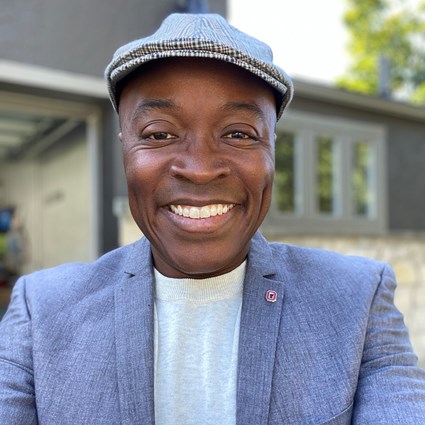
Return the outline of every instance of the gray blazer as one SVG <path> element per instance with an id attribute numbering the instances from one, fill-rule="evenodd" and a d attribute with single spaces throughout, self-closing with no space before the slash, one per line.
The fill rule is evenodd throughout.
<path id="1" fill-rule="evenodd" d="M 249 254 L 244 288 L 240 335 L 237 396 L 237 421 L 239 425 L 359 424 L 382 425 L 425 424 L 425 374 L 417 367 L 402 316 L 393 304 L 394 276 L 387 266 L 367 259 L 342 256 L 334 253 L 279 244 L 269 244 L 257 233 Z M 153 371 L 153 276 L 149 242 L 143 237 L 140 241 L 107 254 L 92 264 L 72 264 L 38 272 L 20 279 L 15 286 L 12 303 L 0 326 L 0 425 L 77 425 L 154 424 Z M 268 289 L 277 292 L 276 303 L 265 300 Z"/>

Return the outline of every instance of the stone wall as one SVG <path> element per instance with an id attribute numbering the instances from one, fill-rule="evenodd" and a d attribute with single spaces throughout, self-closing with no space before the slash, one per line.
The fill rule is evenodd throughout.
<path id="1" fill-rule="evenodd" d="M 322 236 L 315 237 L 307 236 L 289 236 L 284 238 L 284 242 L 298 245 L 328 249 L 346 254 L 365 256 L 386 262 L 391 264 L 397 276 L 398 285 L 395 296 L 395 303 L 404 315 L 406 324 L 409 330 L 413 346 L 418 357 L 420 365 L 425 368 L 425 235 L 402 234 L 383 237 L 340 237 L 334 236 L 330 237 Z"/>

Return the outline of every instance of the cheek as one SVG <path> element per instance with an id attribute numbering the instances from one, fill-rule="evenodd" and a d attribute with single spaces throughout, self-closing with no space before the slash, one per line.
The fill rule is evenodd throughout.
<path id="1" fill-rule="evenodd" d="M 130 206 L 132 210 L 143 200 L 150 199 L 148 192 L 153 190 L 155 179 L 157 179 L 156 174 L 151 164 L 146 157 L 149 155 L 144 155 L 140 152 L 124 152 L 124 167 L 127 183 Z"/>
<path id="2" fill-rule="evenodd" d="M 258 178 L 258 186 L 259 184 L 258 196 L 262 196 L 258 201 L 259 214 L 263 219 L 269 209 L 271 202 L 273 189 L 274 173 L 275 172 L 274 159 L 273 157 L 268 157 L 264 163 L 264 165 L 261 174 Z"/>
<path id="3" fill-rule="evenodd" d="M 268 212 L 271 202 L 273 190 L 274 172 L 274 167 L 272 167 L 267 170 L 266 178 L 265 176 L 264 182 L 264 186 L 262 196 L 261 209 L 266 209 Z"/>
<path id="4" fill-rule="evenodd" d="M 127 183 L 130 207 L 134 215 L 136 212 L 138 216 L 143 216 L 152 215 L 156 209 L 163 201 L 163 195 L 166 190 L 170 175 L 169 171 L 170 163 L 169 155 L 165 155 L 158 150 L 130 149 L 124 153 L 124 165 Z"/>
<path id="5" fill-rule="evenodd" d="M 271 191 L 274 179 L 275 167 L 274 160 L 274 156 L 271 154 L 266 155 L 261 163 L 261 166 L 258 165 L 256 171 L 256 180 L 260 188 L 261 186 L 263 192 Z"/>
<path id="6" fill-rule="evenodd" d="M 143 185 L 140 183 L 144 181 L 143 170 L 134 160 L 128 160 L 128 159 L 124 161 L 124 165 L 127 183 L 129 191 L 134 192 L 138 192 L 139 190 L 143 190 Z"/>
<path id="7" fill-rule="evenodd" d="M 158 161 L 148 152 L 138 149 L 125 149 L 124 147 L 123 152 L 124 168 L 127 179 L 129 185 L 139 186 L 143 187 L 148 186 L 148 182 L 155 179 L 155 176 L 159 173 L 155 170 L 158 168 Z"/>
<path id="8" fill-rule="evenodd" d="M 128 192 L 128 201 L 130 210 L 133 218 L 143 234 L 149 234 L 149 229 L 151 225 L 154 210 L 152 202 L 147 202 L 153 200 L 152 193 L 154 189 L 154 183 L 151 179 L 151 173 L 142 161 L 137 160 L 136 158 L 126 156 L 124 161 Z"/>

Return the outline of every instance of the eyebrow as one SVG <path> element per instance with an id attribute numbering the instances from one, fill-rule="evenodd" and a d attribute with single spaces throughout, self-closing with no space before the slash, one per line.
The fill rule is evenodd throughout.
<path id="1" fill-rule="evenodd" d="M 132 115 L 132 118 L 135 119 L 151 111 L 156 110 L 174 109 L 178 109 L 178 106 L 174 102 L 169 99 L 156 99 L 145 99 L 138 103 Z"/>
<path id="2" fill-rule="evenodd" d="M 264 112 L 260 107 L 253 103 L 241 102 L 229 102 L 224 105 L 223 108 L 226 111 L 247 111 L 252 113 L 258 118 L 262 120 L 265 120 L 265 116 Z"/>
<path id="3" fill-rule="evenodd" d="M 145 99 L 138 103 L 132 115 L 133 120 L 136 119 L 153 110 L 179 109 L 178 105 L 175 104 L 172 100 L 168 99 L 157 99 L 153 98 L 151 99 Z M 225 111 L 246 111 L 251 113 L 261 120 L 265 121 L 265 115 L 262 109 L 254 103 L 242 102 L 228 102 L 221 108 Z"/>

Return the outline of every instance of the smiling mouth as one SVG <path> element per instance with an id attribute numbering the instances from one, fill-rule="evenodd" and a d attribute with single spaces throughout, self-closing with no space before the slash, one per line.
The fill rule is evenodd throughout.
<path id="1" fill-rule="evenodd" d="M 193 219 L 203 219 L 219 215 L 223 215 L 229 212 L 236 204 L 212 204 L 200 207 L 183 205 L 170 205 L 169 207 L 172 212 L 177 215 Z"/>

